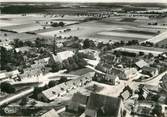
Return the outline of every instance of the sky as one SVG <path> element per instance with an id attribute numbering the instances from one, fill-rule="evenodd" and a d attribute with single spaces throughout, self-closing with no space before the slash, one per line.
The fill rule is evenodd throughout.
<path id="1" fill-rule="evenodd" d="M 167 3 L 167 0 L 0 0 L 0 2 L 105 2 L 103 3 L 108 2 L 112 2 L 110 3 L 115 2 L 133 2 L 144 3 L 148 3 L 146 2 L 151 3 Z"/>

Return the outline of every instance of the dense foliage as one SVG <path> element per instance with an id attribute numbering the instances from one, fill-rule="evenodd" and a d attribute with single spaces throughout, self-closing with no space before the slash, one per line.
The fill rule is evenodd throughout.
<path id="1" fill-rule="evenodd" d="M 1 13 L 7 14 L 11 14 L 26 13 L 30 13 L 43 12 L 44 10 L 45 9 L 39 6 L 24 5 L 19 5 L 21 6 L 15 5 L 9 5 L 11 6 L 6 6 L 1 8 Z"/>

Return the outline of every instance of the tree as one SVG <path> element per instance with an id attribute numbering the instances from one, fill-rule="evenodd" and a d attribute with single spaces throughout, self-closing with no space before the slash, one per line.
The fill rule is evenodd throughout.
<path id="1" fill-rule="evenodd" d="M 8 51 L 5 49 L 7 48 L 1 47 L 0 48 L 1 57 L 0 55 L 1 59 L 1 68 L 0 66 L 1 70 L 4 70 L 8 62 L 8 58 L 7 60 L 8 56 Z"/>
<path id="2" fill-rule="evenodd" d="M 143 56 L 144 54 L 144 52 L 139 52 L 139 56 Z"/>
<path id="3" fill-rule="evenodd" d="M 53 22 L 55 23 L 51 23 L 51 26 L 56 27 L 58 27 L 59 26 L 57 22 Z"/>
<path id="4" fill-rule="evenodd" d="M 64 22 L 59 22 L 59 24 L 58 25 L 62 27 L 65 25 Z"/>
<path id="5" fill-rule="evenodd" d="M 57 72 L 63 68 L 63 67 L 62 63 L 58 62 L 54 63 L 51 67 L 52 67 L 52 71 L 55 72 Z"/>
<path id="6" fill-rule="evenodd" d="M 0 87 L 2 92 L 11 93 L 15 93 L 16 89 L 9 83 L 8 82 L 4 82 L 2 83 L 1 83 Z"/>
<path id="7" fill-rule="evenodd" d="M 53 87 L 58 84 L 58 81 L 51 80 L 50 82 L 49 80 L 48 86 L 49 88 Z"/>
<path id="8" fill-rule="evenodd" d="M 24 42 L 19 39 L 14 39 L 14 40 L 13 44 L 15 48 L 22 47 L 23 47 L 24 44 L 22 43 Z"/>
<path id="9" fill-rule="evenodd" d="M 33 43 L 32 42 L 28 40 L 29 41 L 25 41 L 24 44 L 25 46 L 29 46 L 32 47 L 33 45 Z"/>
<path id="10" fill-rule="evenodd" d="M 29 100 L 27 97 L 24 97 L 19 104 L 19 105 L 23 106 L 27 104 Z"/>
<path id="11" fill-rule="evenodd" d="M 36 47 L 41 47 L 41 39 L 40 38 L 36 38 L 35 43 Z"/>
<path id="12" fill-rule="evenodd" d="M 93 40 L 85 39 L 87 40 L 84 40 L 83 44 L 83 48 L 94 48 L 95 46 L 95 44 Z"/>
<path id="13" fill-rule="evenodd" d="M 62 83 L 68 81 L 67 77 L 63 76 L 62 75 L 59 81 L 59 83 Z"/>
<path id="14" fill-rule="evenodd" d="M 43 91 L 43 87 L 35 87 L 33 93 L 33 98 L 38 99 L 38 94 L 42 92 Z"/>
<path id="15" fill-rule="evenodd" d="M 161 105 L 157 104 L 156 104 L 153 109 L 152 112 L 154 116 L 154 114 L 158 116 L 156 117 L 162 117 L 162 109 Z"/>
<path id="16" fill-rule="evenodd" d="M 152 58 L 153 56 L 152 52 L 151 54 L 150 52 L 148 55 L 148 58 Z"/>

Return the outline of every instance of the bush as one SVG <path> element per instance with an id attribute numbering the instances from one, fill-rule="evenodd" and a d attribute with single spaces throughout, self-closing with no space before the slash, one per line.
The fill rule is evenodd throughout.
<path id="1" fill-rule="evenodd" d="M 15 87 L 13 87 L 10 83 L 6 82 L 2 82 L 4 83 L 1 83 L 0 87 L 2 92 L 11 93 L 15 93 L 16 91 Z"/>

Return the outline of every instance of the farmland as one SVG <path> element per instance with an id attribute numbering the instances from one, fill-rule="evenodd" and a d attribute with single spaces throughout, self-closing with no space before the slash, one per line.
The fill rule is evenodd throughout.
<path id="1" fill-rule="evenodd" d="M 140 28 L 138 29 L 134 27 L 132 26 L 123 25 L 115 24 L 108 24 L 97 21 L 93 21 L 89 22 L 73 25 L 66 28 L 74 29 L 76 29 L 68 32 L 57 33 L 59 34 L 56 34 L 63 37 L 76 36 L 86 39 L 84 38 L 96 39 L 97 41 L 100 40 L 108 41 L 111 40 L 115 41 L 122 40 L 126 41 L 127 40 L 136 40 L 136 39 L 140 41 L 148 39 L 156 35 L 156 33 L 155 31 L 149 32 L 151 33 L 144 31 L 146 32 L 141 32 Z M 136 33 L 132 31 L 133 30 L 135 31 L 134 29 L 136 29 Z M 130 30 L 128 29 L 132 29 Z"/>
<path id="2" fill-rule="evenodd" d="M 69 15 L 41 14 L 28 14 L 24 15 L 20 14 L 15 15 L 7 14 L 3 14 L 1 15 L 0 16 L 0 21 L 1 29 L 8 31 L 12 31 L 14 32 L 21 33 L 22 36 L 16 38 L 24 38 L 21 40 L 26 40 L 25 36 L 26 37 L 38 37 L 33 35 L 24 34 L 24 32 L 32 32 L 40 36 L 43 36 L 52 37 L 55 35 L 63 37 L 76 36 L 82 39 L 86 39 L 88 38 L 97 41 L 102 41 L 104 42 L 113 41 L 113 42 L 122 40 L 126 42 L 126 41 L 133 40 L 144 41 L 148 39 L 150 39 L 158 34 L 158 32 L 162 32 L 166 29 L 164 28 L 160 28 L 163 26 L 151 26 L 147 25 L 150 21 L 154 21 L 147 18 L 143 17 L 127 18 L 126 16 L 112 16 L 108 18 L 104 18 L 100 20 L 89 21 L 85 22 L 80 22 L 91 16 L 83 16 Z M 52 22 L 52 23 L 59 22 L 64 22 L 66 26 L 62 27 L 53 27 L 49 24 Z M 165 23 L 166 22 L 164 18 L 160 18 L 162 19 L 157 20 L 157 21 Z M 10 36 L 7 38 L 12 37 L 10 38 L 15 37 L 16 34 L 13 33 L 13 36 Z M 69 31 L 64 31 L 67 30 Z"/>

